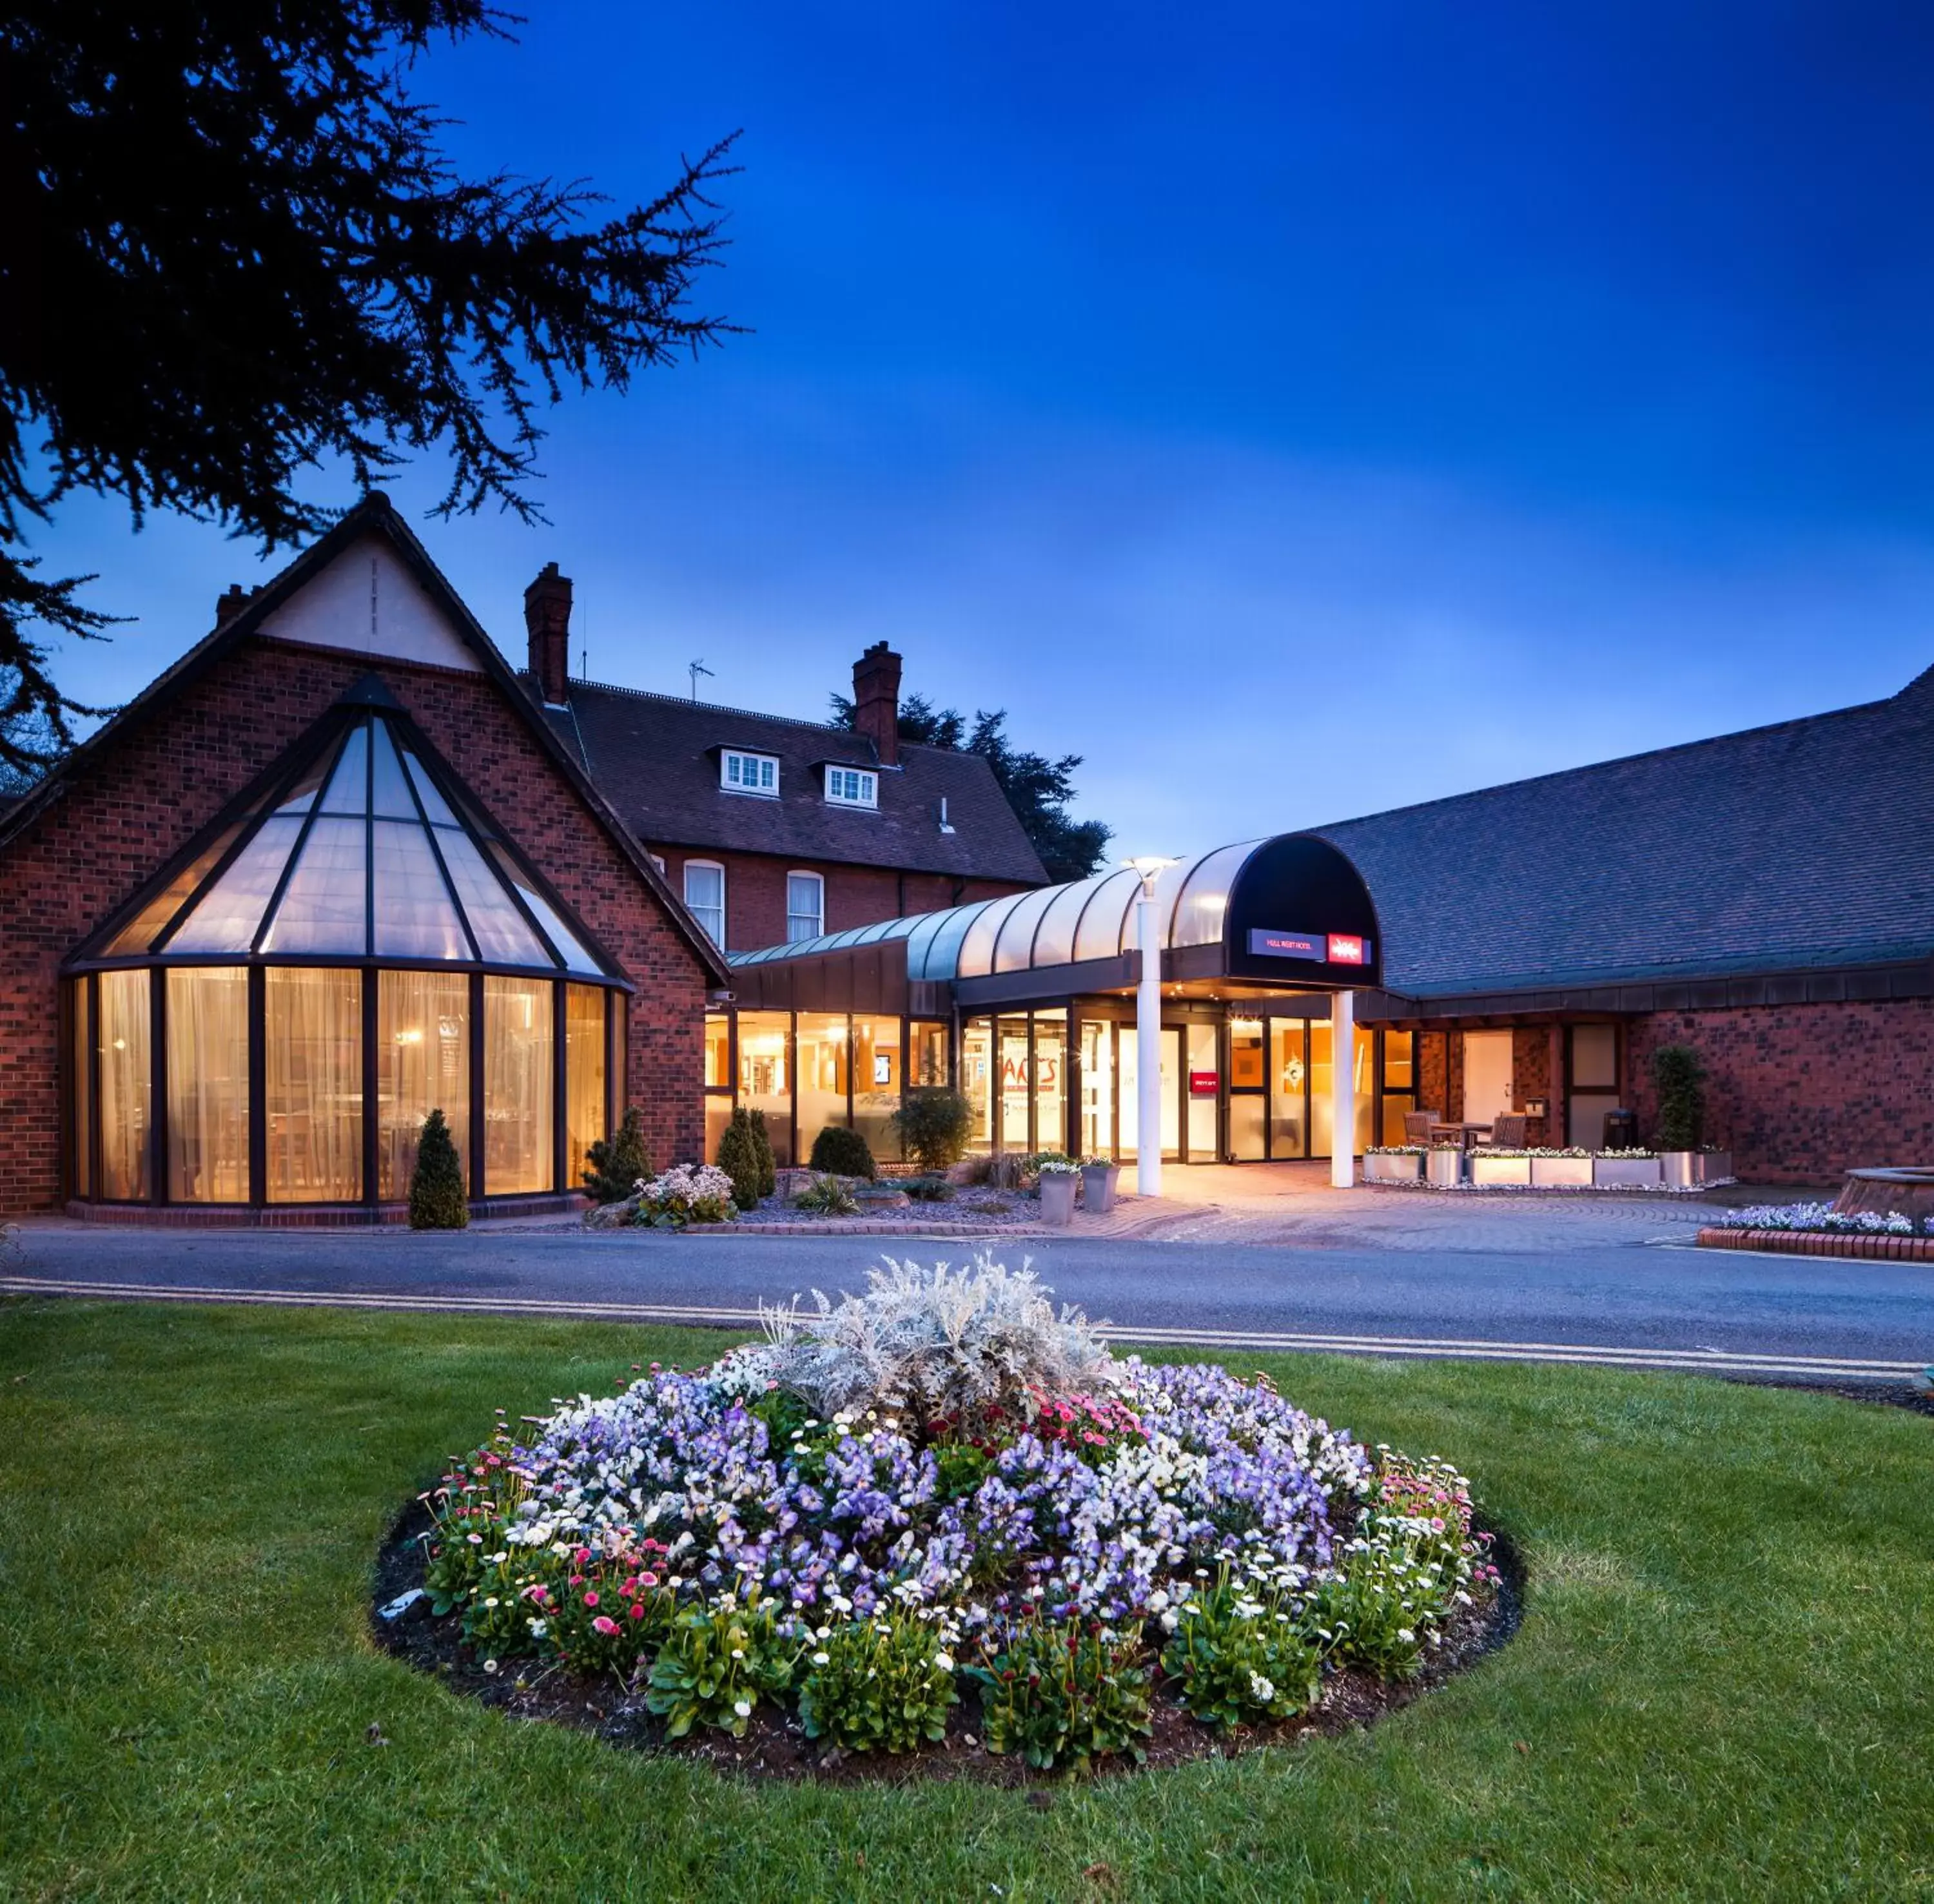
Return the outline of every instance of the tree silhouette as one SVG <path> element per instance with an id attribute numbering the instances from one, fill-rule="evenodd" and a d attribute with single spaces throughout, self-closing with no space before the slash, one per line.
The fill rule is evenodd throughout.
<path id="1" fill-rule="evenodd" d="M 270 550 L 312 537 L 337 515 L 297 494 L 297 478 L 327 459 L 366 487 L 416 453 L 447 455 L 450 477 L 438 513 L 474 510 L 493 500 L 529 519 L 539 406 L 572 389 L 625 389 L 632 373 L 715 340 L 732 326 L 687 309 L 694 278 L 721 243 L 707 184 L 723 175 L 726 141 L 685 164 L 658 199 L 610 217 L 585 183 L 460 176 L 438 147 L 439 118 L 405 84 L 432 41 L 507 34 L 513 19 L 481 0 L 18 0 L 0 22 L 0 769 L 32 775 L 71 743 L 71 717 L 95 712 L 66 699 L 49 672 L 50 638 L 100 638 L 111 618 L 79 598 L 89 576 L 46 577 L 23 549 L 31 527 L 76 490 L 119 497 L 138 524 L 157 508 L 222 525 Z"/>

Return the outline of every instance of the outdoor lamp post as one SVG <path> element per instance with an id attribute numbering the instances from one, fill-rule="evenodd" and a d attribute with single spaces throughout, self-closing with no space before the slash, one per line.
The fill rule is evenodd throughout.
<path id="1" fill-rule="evenodd" d="M 1137 1193 L 1146 1196 L 1160 1196 L 1161 1189 L 1160 1039 L 1161 1022 L 1161 943 L 1155 896 L 1155 880 L 1162 869 L 1176 862 L 1171 858 L 1143 856 L 1125 862 L 1140 876 L 1142 887 L 1136 901 L 1140 969 L 1137 998 Z"/>

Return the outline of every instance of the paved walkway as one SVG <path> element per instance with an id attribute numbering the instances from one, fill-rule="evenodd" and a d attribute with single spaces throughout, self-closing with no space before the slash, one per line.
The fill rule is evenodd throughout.
<path id="1" fill-rule="evenodd" d="M 1710 1207 L 1676 1199 L 1581 1196 L 1535 1200 L 1295 1187 L 1236 1199 L 1219 1182 L 1177 1174 L 1161 1205 L 1125 1204 L 1110 1235 L 1075 1230 L 993 1242 L 1010 1263 L 1028 1256 L 1058 1295 L 1112 1322 L 1123 1339 L 1235 1348 L 1321 1348 L 1402 1359 L 1432 1356 L 1599 1361 L 1825 1381 L 1902 1381 L 1934 1358 L 1934 1267 L 1694 1250 L 1691 1234 Z M 26 1226 L 18 1258 L 0 1265 L 0 1291 L 655 1319 L 746 1327 L 762 1303 L 857 1286 L 879 1254 L 959 1260 L 975 1244 L 910 1229 L 903 1237 L 761 1237 L 755 1232 L 583 1234 L 572 1229 L 480 1224 L 466 1233 L 121 1230 L 51 1221 Z"/>

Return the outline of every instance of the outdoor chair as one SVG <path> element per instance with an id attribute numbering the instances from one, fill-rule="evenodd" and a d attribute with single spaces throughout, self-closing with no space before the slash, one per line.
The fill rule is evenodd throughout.
<path id="1" fill-rule="evenodd" d="M 1434 1129 L 1441 1121 L 1441 1114 L 1435 1110 L 1425 1110 L 1405 1113 L 1403 1117 L 1404 1140 L 1407 1146 L 1428 1146 L 1432 1142 Z"/>
<path id="2" fill-rule="evenodd" d="M 1499 1114 L 1494 1119 L 1491 1134 L 1484 1148 L 1521 1149 L 1526 1146 L 1529 1117 L 1525 1113 Z"/>

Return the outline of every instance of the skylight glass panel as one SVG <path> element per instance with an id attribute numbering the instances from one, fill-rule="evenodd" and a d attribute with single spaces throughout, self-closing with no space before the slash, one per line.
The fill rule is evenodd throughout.
<path id="1" fill-rule="evenodd" d="M 304 823 L 294 817 L 273 817 L 267 819 L 213 887 L 202 898 L 164 949 L 169 953 L 245 952 L 250 949 L 267 906 Z"/>
<path id="2" fill-rule="evenodd" d="M 372 721 L 373 766 L 372 811 L 375 814 L 392 819 L 414 820 L 418 817 L 387 724 L 381 720 Z"/>
<path id="3" fill-rule="evenodd" d="M 1251 841 L 1214 850 L 1198 862 L 1189 877 L 1177 908 L 1169 943 L 1176 947 L 1219 943 L 1223 936 L 1228 904 L 1235 879 L 1260 842 Z"/>
<path id="4" fill-rule="evenodd" d="M 350 731 L 321 803 L 321 812 L 340 814 L 361 814 L 367 811 L 367 769 L 368 758 L 366 728 L 360 726 Z"/>
<path id="5" fill-rule="evenodd" d="M 427 831 L 420 824 L 378 820 L 373 824 L 375 951 L 378 956 L 468 961 L 472 955 L 462 925 L 432 852 Z"/>
<path id="6" fill-rule="evenodd" d="M 602 976 L 602 969 L 552 905 L 524 874 L 502 846 L 493 844 L 490 850 L 500 872 L 516 886 L 527 906 L 551 940 L 569 971 L 592 976 Z"/>
<path id="7" fill-rule="evenodd" d="M 261 946 L 262 952 L 287 954 L 339 953 L 359 956 L 366 949 L 368 880 L 365 860 L 365 825 L 361 819 L 320 817 L 315 820 Z"/>
<path id="8" fill-rule="evenodd" d="M 241 828 L 238 826 L 229 828 L 116 934 L 105 950 L 109 957 L 126 955 L 147 951 L 155 937 L 200 884 L 234 841 Z"/>
<path id="9" fill-rule="evenodd" d="M 458 900 L 476 940 L 480 958 L 487 962 L 554 970 L 557 964 L 518 910 L 511 898 L 466 833 L 440 831 L 438 837 Z"/>
<path id="10" fill-rule="evenodd" d="M 455 828 L 461 823 L 437 790 L 420 761 L 406 749 L 404 753 L 411 783 L 421 801 L 425 814 L 433 825 Z"/>
<path id="11" fill-rule="evenodd" d="M 1131 869 L 1122 869 L 1105 878 L 1094 892 L 1077 924 L 1073 956 L 1075 961 L 1115 956 L 1122 950 L 1129 910 L 1140 887 L 1140 876 Z"/>
<path id="12" fill-rule="evenodd" d="M 327 749 L 306 767 L 296 783 L 277 804 L 273 811 L 279 814 L 300 816 L 308 812 L 327 775 L 334 753 Z"/>

